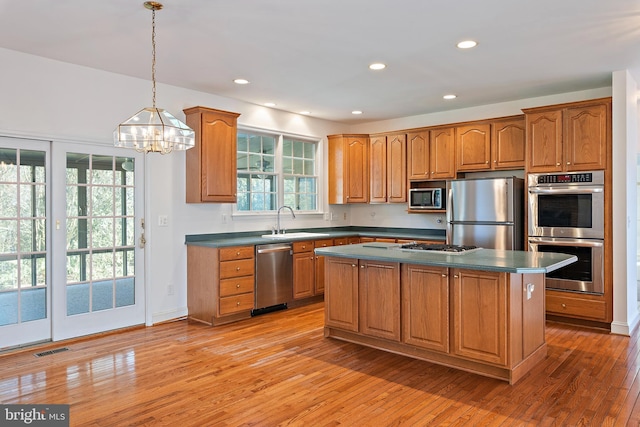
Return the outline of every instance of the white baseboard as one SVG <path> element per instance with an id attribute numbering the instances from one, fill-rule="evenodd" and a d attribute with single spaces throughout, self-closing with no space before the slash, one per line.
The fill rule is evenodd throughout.
<path id="1" fill-rule="evenodd" d="M 152 325 L 155 324 L 169 321 L 174 320 L 188 316 L 188 307 L 181 307 L 174 310 L 164 312 L 154 313 L 152 315 Z M 151 326 L 150 324 L 146 326 Z"/>

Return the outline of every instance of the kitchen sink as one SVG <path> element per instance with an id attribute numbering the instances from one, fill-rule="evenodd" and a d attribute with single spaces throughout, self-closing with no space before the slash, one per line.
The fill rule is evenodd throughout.
<path id="1" fill-rule="evenodd" d="M 301 232 L 291 232 L 293 233 L 276 234 L 272 234 L 262 235 L 262 238 L 279 240 L 286 239 L 307 238 L 311 238 L 326 237 L 330 234 L 323 233 Z"/>

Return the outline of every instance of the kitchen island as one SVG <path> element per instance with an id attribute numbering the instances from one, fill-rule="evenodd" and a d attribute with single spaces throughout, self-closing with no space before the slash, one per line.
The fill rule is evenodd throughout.
<path id="1" fill-rule="evenodd" d="M 576 256 L 562 254 L 478 249 L 467 253 L 451 254 L 403 250 L 398 244 L 373 243 L 315 249 L 316 254 L 325 257 L 325 336 L 359 344 L 515 383 L 546 356 L 544 282 L 546 273 L 575 262 Z"/>

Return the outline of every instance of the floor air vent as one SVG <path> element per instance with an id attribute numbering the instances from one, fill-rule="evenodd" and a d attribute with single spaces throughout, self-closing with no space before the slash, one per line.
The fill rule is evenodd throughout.
<path id="1" fill-rule="evenodd" d="M 64 346 L 63 348 L 61 348 L 45 351 L 38 353 L 34 354 L 35 357 L 41 357 L 50 355 L 66 351 L 70 350 Z"/>

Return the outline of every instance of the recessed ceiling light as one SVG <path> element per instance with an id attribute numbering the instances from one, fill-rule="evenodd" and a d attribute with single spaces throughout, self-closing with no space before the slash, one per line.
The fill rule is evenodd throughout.
<path id="1" fill-rule="evenodd" d="M 359 115 L 363 113 L 363 112 L 359 110 L 356 110 L 352 111 L 352 114 L 357 115 Z"/>
<path id="2" fill-rule="evenodd" d="M 272 102 L 268 102 L 264 104 L 264 106 L 271 107 L 275 107 L 276 105 L 276 104 Z"/>
<path id="3" fill-rule="evenodd" d="M 310 113 L 310 111 L 300 111 L 300 114 L 307 115 L 311 114 Z"/>
<path id="4" fill-rule="evenodd" d="M 477 46 L 477 42 L 472 40 L 464 40 L 466 41 L 462 41 L 457 44 L 457 47 L 461 49 L 467 49 L 472 48 Z"/>
<path id="5" fill-rule="evenodd" d="M 386 65 L 382 63 L 373 63 L 369 65 L 369 68 L 372 70 L 381 70 L 387 67 L 386 66 Z"/>
<path id="6" fill-rule="evenodd" d="M 248 84 L 249 82 L 248 80 L 240 78 L 234 80 L 234 83 L 242 85 Z"/>
<path id="7" fill-rule="evenodd" d="M 447 94 L 449 95 L 445 95 L 444 94 L 443 99 L 449 100 L 457 98 L 458 97 L 454 94 Z"/>

